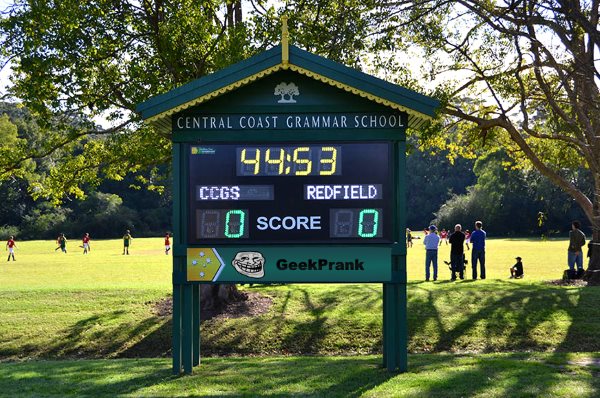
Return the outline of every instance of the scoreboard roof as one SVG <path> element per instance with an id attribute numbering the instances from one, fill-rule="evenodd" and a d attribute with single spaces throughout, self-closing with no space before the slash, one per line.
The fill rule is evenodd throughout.
<path id="1" fill-rule="evenodd" d="M 172 128 L 171 117 L 175 114 L 235 90 L 281 70 L 290 70 L 391 108 L 406 112 L 408 116 L 408 128 L 417 128 L 425 121 L 434 117 L 439 104 L 438 100 L 369 75 L 341 64 L 310 53 L 292 45 L 288 46 L 280 44 L 271 49 L 219 71 L 190 82 L 163 94 L 155 96 L 137 105 L 137 110 L 144 120 L 153 124 L 161 131 L 170 132 Z"/>

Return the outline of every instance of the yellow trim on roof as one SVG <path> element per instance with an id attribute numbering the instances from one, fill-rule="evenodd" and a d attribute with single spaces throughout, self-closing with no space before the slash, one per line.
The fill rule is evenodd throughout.
<path id="1" fill-rule="evenodd" d="M 323 82 L 351 93 L 362 97 L 383 105 L 406 112 L 407 113 L 428 120 L 432 120 L 431 116 L 423 114 L 414 110 L 400 105 L 396 103 L 377 96 L 366 92 L 316 73 L 301 67 L 290 64 L 289 69 Z"/>
<path id="2" fill-rule="evenodd" d="M 151 117 L 147 119 L 148 122 L 152 122 L 165 117 L 170 116 L 191 107 L 207 101 L 246 85 L 258 79 L 271 74 L 283 68 L 283 64 L 278 64 L 274 66 L 257 73 L 246 78 L 235 82 L 219 89 L 199 97 Z"/>
<path id="3" fill-rule="evenodd" d="M 246 85 L 256 80 L 283 69 L 285 70 L 289 69 L 343 90 L 397 110 L 403 111 L 409 114 L 425 120 L 432 120 L 431 116 L 416 111 L 393 102 L 345 84 L 298 66 L 287 63 L 281 63 L 223 87 L 217 90 L 175 107 L 147 119 L 147 122 L 152 122 L 162 118 L 167 117 L 196 105 L 206 102 L 214 98 Z"/>

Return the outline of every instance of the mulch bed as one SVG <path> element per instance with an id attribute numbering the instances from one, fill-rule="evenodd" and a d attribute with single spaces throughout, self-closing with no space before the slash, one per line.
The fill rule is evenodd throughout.
<path id="1" fill-rule="evenodd" d="M 560 279 L 558 280 L 554 280 L 546 281 L 547 284 L 558 286 L 567 286 L 584 287 L 588 285 L 587 281 L 581 280 L 582 279 L 578 279 L 566 280 Z"/>
<path id="2" fill-rule="evenodd" d="M 221 307 L 209 310 L 201 310 L 201 321 L 213 319 L 232 319 L 236 318 L 257 316 L 268 312 L 273 303 L 273 299 L 256 292 L 240 292 L 244 298 L 239 301 L 228 303 Z M 172 316 L 172 297 L 168 297 L 153 304 L 153 312 L 160 317 Z"/>

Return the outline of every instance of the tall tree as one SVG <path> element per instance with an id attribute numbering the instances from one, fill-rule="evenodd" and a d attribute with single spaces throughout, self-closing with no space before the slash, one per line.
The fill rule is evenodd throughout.
<path id="1" fill-rule="evenodd" d="M 135 111 L 136 104 L 146 99 L 247 57 L 252 50 L 241 19 L 241 1 L 222 1 L 104 0 L 89 2 L 70 0 L 40 2 L 16 0 L 0 15 L 0 56 L 3 64 L 10 61 L 13 71 L 8 95 L 17 100 L 30 110 L 44 131 L 44 140 L 17 147 L 10 158 L 2 161 L 0 175 L 6 177 L 20 169 L 26 160 L 58 156 L 54 169 L 36 183 L 34 192 L 61 200 L 65 194 L 82 197 L 81 185 L 87 183 L 98 184 L 103 178 L 122 179 L 125 174 L 145 168 L 149 165 L 168 162 L 170 157 L 170 140 L 140 123 Z M 106 119 L 113 125 L 109 128 L 103 128 L 93 121 L 99 118 Z"/>
<path id="2" fill-rule="evenodd" d="M 504 147 L 518 167 L 533 167 L 574 198 L 585 213 L 593 230 L 593 248 L 592 261 L 586 276 L 591 283 L 600 284 L 600 111 L 598 59 L 600 55 L 600 32 L 598 28 L 600 1 L 550 0 L 504 0 L 500 1 L 462 0 L 450 2 L 442 0 L 382 1 L 379 15 L 381 24 L 379 35 L 402 46 L 418 45 L 430 62 L 429 77 L 443 83 L 438 93 L 446 100 L 442 111 L 446 116 L 442 131 L 450 132 L 455 144 L 463 148 Z M 594 184 L 591 196 L 585 193 L 591 190 L 574 177 L 579 167 L 589 168 Z"/>

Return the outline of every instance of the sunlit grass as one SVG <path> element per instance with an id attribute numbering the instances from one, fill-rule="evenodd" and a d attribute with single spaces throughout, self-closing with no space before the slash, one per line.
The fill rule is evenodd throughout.
<path id="1" fill-rule="evenodd" d="M 486 273 L 488 279 L 507 279 L 510 275 L 509 268 L 516 263 L 515 257 L 520 256 L 523 260 L 525 275 L 524 282 L 545 280 L 560 279 L 564 270 L 567 266 L 567 254 L 568 240 L 564 239 L 558 240 L 543 240 L 539 238 L 529 239 L 488 239 L 486 243 Z M 425 251 L 422 239 L 414 239 L 413 247 L 408 249 L 407 261 L 408 280 L 425 280 L 425 274 L 424 264 L 425 258 Z M 447 265 L 442 260 L 450 261 L 450 245 L 443 244 L 439 247 L 438 258 L 438 264 L 439 280 L 450 279 L 450 272 Z M 466 279 L 471 279 L 471 251 L 465 251 L 466 258 L 469 262 L 465 275 Z M 587 259 L 584 264 L 587 268 Z"/>
<path id="2" fill-rule="evenodd" d="M 316 397 L 565 397 L 589 398 L 596 397 L 600 391 L 600 382 L 596 375 L 600 368 L 596 366 L 583 366 L 576 364 L 599 356 L 586 354 L 502 354 L 470 356 L 438 355 L 412 355 L 409 359 L 409 372 L 402 374 L 389 373 L 380 367 L 381 358 L 372 356 L 352 357 L 332 357 L 207 358 L 192 376 L 176 377 L 171 374 L 170 361 L 165 359 L 72 361 L 46 361 L 0 364 L 0 391 L 6 396 L 177 396 L 289 396 L 294 395 Z"/>
<path id="3" fill-rule="evenodd" d="M 441 261 L 449 256 L 449 246 L 440 247 L 440 281 L 424 283 L 424 250 L 419 239 L 408 251 L 408 293 L 409 373 L 392 376 L 379 367 L 381 354 L 382 332 L 382 297 L 380 284 L 301 284 L 256 286 L 244 289 L 272 297 L 273 304 L 267 313 L 254 317 L 203 321 L 201 333 L 203 364 L 193 377 L 173 378 L 169 359 L 45 361 L 39 359 L 104 358 L 170 355 L 171 318 L 158 316 L 153 305 L 171 294 L 171 256 L 164 255 L 162 238 L 134 239 L 129 256 L 122 255 L 122 240 L 92 241 L 92 253 L 84 256 L 77 242 L 70 241 L 67 254 L 60 253 L 50 241 L 18 242 L 17 262 L 0 262 L 0 396 L 49 396 L 82 395 L 109 396 L 261 395 L 445 397 L 473 396 L 490 397 L 520 396 L 592 397 L 600 395 L 597 367 L 579 367 L 566 362 L 571 358 L 589 357 L 596 354 L 567 354 L 571 351 L 600 352 L 600 289 L 547 285 L 544 280 L 559 279 L 565 266 L 567 241 L 489 239 L 487 251 L 488 280 L 468 281 L 448 282 L 449 273 Z M 521 280 L 508 280 L 508 269 L 518 254 L 524 259 L 526 277 Z M 209 358 L 212 354 L 257 357 Z M 331 359 L 323 356 L 280 357 L 284 355 L 337 355 Z M 35 360 L 10 364 L 2 361 L 18 359 Z M 362 354 L 356 358 L 339 356 L 348 354 Z M 437 352 L 434 356 L 414 353 Z M 444 352 L 470 354 L 454 356 Z M 490 356 L 485 352 L 505 352 Z"/>
<path id="4" fill-rule="evenodd" d="M 17 242 L 16 261 L 0 261 L 0 290 L 65 289 L 160 289 L 166 291 L 170 289 L 172 268 L 171 257 L 164 254 L 164 240 L 160 238 L 133 239 L 129 255 L 122 255 L 123 249 L 122 240 L 100 240 L 91 242 L 91 253 L 84 255 L 80 247 L 81 241 L 70 240 L 67 245 L 67 254 L 56 250 L 56 243 L 52 241 L 33 241 Z"/>

